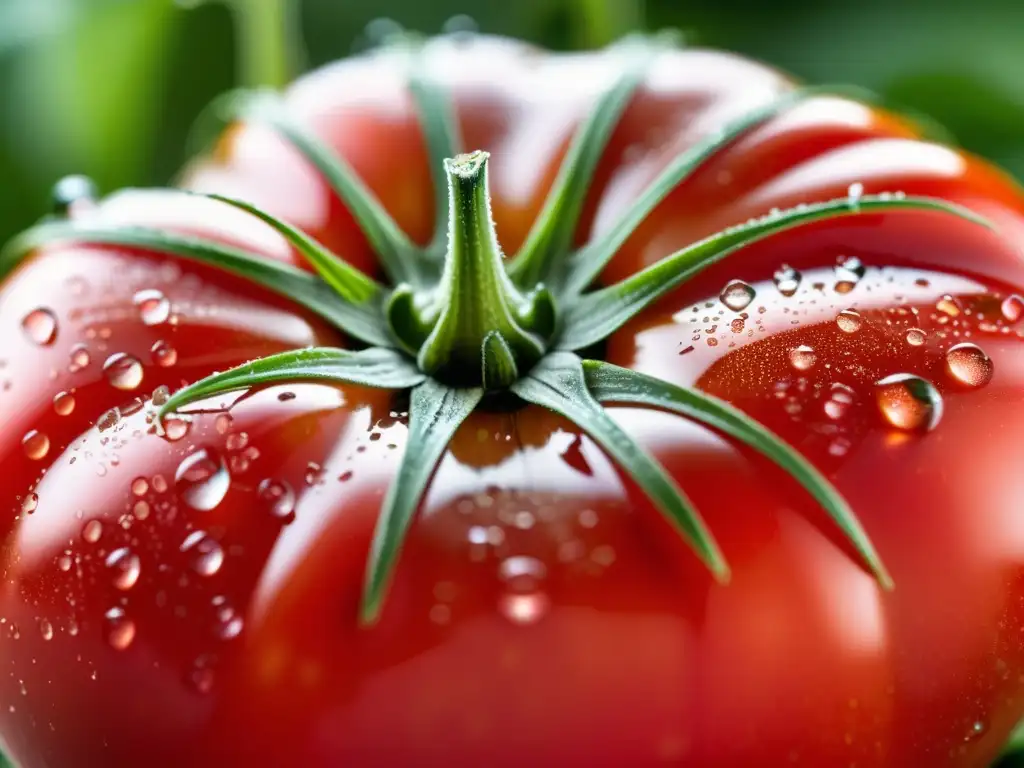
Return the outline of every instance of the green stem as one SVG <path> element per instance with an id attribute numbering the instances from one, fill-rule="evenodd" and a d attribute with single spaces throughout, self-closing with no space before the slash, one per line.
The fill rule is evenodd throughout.
<path id="1" fill-rule="evenodd" d="M 570 6 L 574 12 L 575 21 L 573 39 L 580 48 L 589 49 L 600 48 L 620 38 L 630 32 L 643 28 L 643 9 L 641 0 L 570 0 Z"/>
<path id="2" fill-rule="evenodd" d="M 223 0 L 230 8 L 235 18 L 240 77 L 244 87 L 282 89 L 301 70 L 302 46 L 298 25 L 298 6 L 296 0 Z"/>
<path id="3" fill-rule="evenodd" d="M 487 181 L 487 152 L 472 152 L 444 162 L 449 190 L 449 245 L 435 306 L 441 307 L 437 321 L 419 351 L 418 360 L 421 370 L 444 379 L 457 386 L 507 387 L 517 376 L 517 369 L 527 370 L 544 354 L 544 343 L 530 328 L 535 314 L 506 274 L 491 215 Z M 406 338 L 403 329 L 396 328 L 396 336 Z"/>

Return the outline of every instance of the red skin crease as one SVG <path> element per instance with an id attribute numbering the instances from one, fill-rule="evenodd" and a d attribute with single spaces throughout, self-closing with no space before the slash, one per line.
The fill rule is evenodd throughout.
<path id="1" fill-rule="evenodd" d="M 1024 426 L 1024 365 L 1017 328 L 999 313 L 1002 299 L 1023 288 L 1024 197 L 1009 179 L 979 160 L 917 138 L 914 125 L 850 100 L 816 96 L 745 134 L 669 195 L 617 255 L 601 279 L 616 280 L 716 229 L 783 207 L 846 195 L 849 187 L 946 197 L 993 219 L 995 232 L 946 214 L 910 212 L 849 216 L 778 234 L 709 269 L 612 336 L 606 359 L 726 398 L 775 431 L 823 470 L 852 505 L 895 579 L 895 591 L 881 592 L 836 528 L 799 487 L 770 463 L 699 425 L 663 413 L 616 406 L 613 416 L 661 460 L 701 510 L 732 568 L 731 584 L 717 585 L 632 483 L 576 427 L 539 408 L 471 416 L 449 447 L 408 536 L 379 625 L 361 629 L 356 617 L 368 548 L 379 504 L 405 446 L 404 402 L 388 393 L 352 387 L 283 385 L 206 402 L 180 440 L 159 437 L 131 402 L 268 353 L 314 344 L 344 345 L 341 336 L 287 301 L 213 269 L 155 254 L 80 245 L 46 248 L 0 287 L 0 737 L 23 768 L 94 766 L 752 766 L 986 767 L 1024 710 L 1024 529 L 1018 435 Z M 516 251 L 542 203 L 574 127 L 619 66 L 610 54 L 550 55 L 509 40 L 432 42 L 422 66 L 452 90 L 466 148 L 490 150 L 494 214 L 505 251 Z M 688 49 L 660 54 L 613 135 L 590 190 L 579 242 L 601 236 L 672 156 L 735 117 L 793 87 L 774 70 L 727 54 Z M 294 115 L 342 153 L 414 240 L 429 240 L 433 218 L 431 171 L 398 58 L 379 53 L 333 65 L 300 79 L 286 95 Z M 242 197 L 306 229 L 359 267 L 374 271 L 374 258 L 344 208 L 295 150 L 263 128 L 236 127 L 182 175 L 185 187 Z M 295 264 L 299 258 L 265 225 L 214 202 L 164 193 L 125 192 L 74 213 L 207 234 Z M 874 381 L 900 372 L 931 380 L 945 403 L 942 419 L 931 433 L 898 430 L 879 412 Z M 955 381 L 946 368 L 946 350 L 962 340 L 979 344 L 993 363 L 992 381 L 974 388 Z M 115 352 L 136 356 L 144 374 L 134 390 L 112 387 L 103 362 Z M 174 477 L 199 449 L 224 468 L 198 489 Z M 58 330 L 51 344 L 34 343 L 21 324 L 39 306 L 54 312 Z M 147 326 L 133 296 L 157 289 L 171 302 L 171 318 Z M 730 279 L 744 279 L 758 292 L 743 312 L 727 310 L 717 296 Z M 845 294 L 833 267 L 845 255 L 862 260 L 864 278 Z M 264 481 L 286 483 L 297 497 L 292 514 L 276 515 Z M 771 276 L 785 262 L 805 273 L 796 295 L 782 296 Z M 34 429 L 50 440 L 45 457 L 30 459 L 21 440 Z M 835 316 L 849 307 L 861 313 L 861 328 L 844 333 Z M 173 366 L 160 366 L 151 350 L 161 340 L 177 351 Z M 59 391 L 73 392 L 75 410 L 60 416 L 52 402 Z M 811 346 L 814 365 L 795 370 L 791 350 Z M 114 406 L 128 413 L 105 431 L 93 426 Z M 87 345 L 89 363 L 69 371 L 76 344 Z M 847 385 L 849 403 L 835 404 L 834 384 Z M 910 328 L 925 331 L 924 345 L 907 343 Z"/>

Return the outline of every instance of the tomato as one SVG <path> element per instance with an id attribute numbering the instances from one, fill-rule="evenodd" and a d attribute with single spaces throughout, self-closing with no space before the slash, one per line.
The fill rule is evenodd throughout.
<path id="1" fill-rule="evenodd" d="M 779 232 L 706 269 L 606 340 L 604 359 L 724 398 L 778 434 L 826 474 L 855 510 L 896 583 L 884 592 L 807 493 L 769 461 L 687 419 L 639 408 L 612 407 L 613 418 L 658 458 L 699 507 L 733 572 L 730 584 L 717 583 L 635 484 L 578 426 L 537 406 L 473 413 L 446 451 L 407 538 L 379 622 L 363 627 L 357 619 L 373 525 L 406 444 L 406 401 L 381 390 L 304 383 L 275 385 L 226 397 L 156 435 L 150 404 L 184 385 L 260 356 L 311 345 L 347 346 L 350 341 L 305 310 L 236 276 L 145 250 L 77 243 L 44 247 L 0 286 L 0 536 L 0 736 L 21 766 L 427 765 L 550 766 L 986 766 L 1024 711 L 1024 549 L 1018 445 L 1024 422 L 1024 360 L 1017 322 L 1024 309 L 1024 194 L 985 162 L 922 139 L 913 123 L 844 97 L 814 96 L 761 123 L 719 152 L 669 195 L 621 248 L 600 278 L 609 284 L 716 230 L 780 208 L 863 192 L 902 192 L 959 202 L 994 222 L 994 230 L 936 211 L 899 211 L 833 218 Z M 513 254 L 537 217 L 574 130 L 620 66 L 612 53 L 554 55 L 509 40 L 459 37 L 432 45 L 426 65 L 453 96 L 464 145 L 490 151 L 493 212 L 501 245 Z M 794 88 L 785 75 L 717 51 L 675 50 L 660 53 L 615 129 L 587 195 L 578 243 L 600 238 L 671 158 L 736 117 Z M 430 240 L 434 212 L 430 165 L 400 58 L 372 53 L 305 75 L 285 95 L 290 114 L 342 154 L 415 242 Z M 182 175 L 183 188 L 241 197 L 309 232 L 360 269 L 376 272 L 374 253 L 324 179 L 293 147 L 267 127 L 235 125 Z M 208 200 L 167 192 L 125 192 L 74 208 L 73 216 L 205 234 L 301 267 L 299 255 L 264 223 Z M 925 378 L 941 399 L 929 405 L 876 382 L 901 373 Z M 734 311 L 719 300 L 726 283 L 743 279 L 755 295 Z"/>

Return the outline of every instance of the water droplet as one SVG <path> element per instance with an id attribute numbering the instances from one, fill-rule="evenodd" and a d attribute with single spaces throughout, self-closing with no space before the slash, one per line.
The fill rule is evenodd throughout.
<path id="1" fill-rule="evenodd" d="M 243 432 L 229 434 L 226 440 L 226 448 L 230 451 L 242 451 L 248 444 L 248 433 Z"/>
<path id="2" fill-rule="evenodd" d="M 1001 315 L 1008 323 L 1017 323 L 1024 315 L 1024 298 L 1017 294 L 1013 294 L 1005 298 L 1001 304 Z"/>
<path id="3" fill-rule="evenodd" d="M 116 408 L 112 408 L 102 414 L 97 422 L 97 427 L 100 432 L 108 431 L 117 425 L 120 419 L 120 411 Z"/>
<path id="4" fill-rule="evenodd" d="M 860 330 L 863 325 L 863 317 L 857 312 L 851 309 L 847 309 L 839 313 L 836 319 L 839 329 L 846 333 L 851 334 Z"/>
<path id="5" fill-rule="evenodd" d="M 815 364 L 817 359 L 817 355 L 813 348 L 807 345 L 801 345 L 790 350 L 789 355 L 789 360 L 792 367 L 799 371 L 806 371 L 811 369 Z"/>
<path id="6" fill-rule="evenodd" d="M 546 613 L 550 604 L 550 599 L 541 589 L 541 584 L 546 576 L 546 567 L 536 558 L 525 556 L 516 556 L 505 559 L 499 566 L 499 578 L 504 582 L 507 591 L 499 598 L 499 610 L 509 620 L 516 624 L 523 625 L 533 624 L 541 619 Z"/>
<path id="7" fill-rule="evenodd" d="M 230 484 L 230 476 L 222 457 L 212 449 L 202 448 L 193 452 L 182 461 L 174 475 L 178 492 L 187 504 L 194 509 L 201 511 L 213 510 L 224 499 Z"/>
<path id="8" fill-rule="evenodd" d="M 152 488 L 157 493 L 163 493 L 167 491 L 168 485 L 166 480 L 163 475 L 157 474 L 152 477 Z"/>
<path id="9" fill-rule="evenodd" d="M 161 367 L 171 367 L 175 365 L 177 361 L 178 355 L 177 351 L 166 341 L 162 340 L 157 340 L 152 346 L 150 351 L 154 362 Z"/>
<path id="10" fill-rule="evenodd" d="M 850 184 L 847 191 L 847 196 L 849 201 L 850 207 L 855 209 L 858 208 L 864 194 L 864 185 L 860 182 L 855 182 Z"/>
<path id="11" fill-rule="evenodd" d="M 88 365 L 91 361 L 91 357 L 88 349 L 86 345 L 82 343 L 78 343 L 71 348 L 70 353 L 70 361 L 72 369 L 76 371 Z"/>
<path id="12" fill-rule="evenodd" d="M 257 491 L 259 496 L 274 517 L 289 521 L 293 518 L 296 496 L 289 483 L 268 478 L 260 482 Z"/>
<path id="13" fill-rule="evenodd" d="M 230 606 L 224 605 L 217 610 L 217 623 L 215 629 L 215 633 L 221 640 L 229 640 L 238 636 L 244 627 L 244 623 L 243 618 Z"/>
<path id="14" fill-rule="evenodd" d="M 136 478 L 132 481 L 131 488 L 133 494 L 138 497 L 144 496 L 149 491 L 149 484 L 146 478 L 141 476 Z"/>
<path id="15" fill-rule="evenodd" d="M 56 317 L 51 310 L 44 308 L 37 308 L 28 313 L 22 320 L 22 328 L 30 340 L 37 345 L 46 346 L 52 344 L 56 337 L 58 325 Z"/>
<path id="16" fill-rule="evenodd" d="M 835 383 L 830 389 L 828 398 L 824 404 L 823 409 L 827 417 L 833 420 L 840 420 L 845 416 L 854 402 L 855 398 L 854 390 L 848 386 L 840 383 Z"/>
<path id="17" fill-rule="evenodd" d="M 74 410 L 76 403 L 74 396 L 71 393 L 63 391 L 56 394 L 53 399 L 53 406 L 54 410 L 58 415 L 65 416 L 71 414 Z"/>
<path id="18" fill-rule="evenodd" d="M 192 568 L 200 575 L 209 577 L 217 573 L 223 564 L 224 560 L 224 551 L 220 544 L 208 535 L 205 531 L 197 530 L 188 535 L 179 548 L 182 553 L 186 553 L 190 558 Z"/>
<path id="19" fill-rule="evenodd" d="M 906 431 L 918 430 L 927 431 L 935 428 L 941 418 L 943 410 L 943 402 L 941 396 L 932 383 L 920 377 L 909 374 L 896 374 L 876 381 L 876 400 L 883 417 L 893 426 Z"/>
<path id="20" fill-rule="evenodd" d="M 141 521 L 148 518 L 151 510 L 149 503 L 144 500 L 140 500 L 135 503 L 133 507 L 133 514 L 136 519 Z"/>
<path id="21" fill-rule="evenodd" d="M 169 400 L 170 396 L 169 388 L 165 385 L 160 385 L 153 391 L 151 401 L 154 406 L 160 406 L 165 404 Z"/>
<path id="22" fill-rule="evenodd" d="M 921 346 L 926 342 L 927 336 L 925 332 L 918 328 L 912 328 L 907 330 L 905 338 L 908 344 L 912 346 Z"/>
<path id="23" fill-rule="evenodd" d="M 773 274 L 773 281 L 776 287 L 782 295 L 788 297 L 794 295 L 797 291 L 802 280 L 802 276 L 800 272 L 788 265 L 783 265 Z"/>
<path id="24" fill-rule="evenodd" d="M 63 177 L 54 184 L 51 191 L 51 204 L 53 212 L 62 216 L 69 215 L 77 205 L 94 201 L 98 193 L 95 182 L 87 176 L 75 174 Z"/>
<path id="25" fill-rule="evenodd" d="M 163 431 L 163 437 L 170 442 L 175 442 L 185 437 L 191 429 L 191 421 L 187 418 L 177 415 L 170 415 L 163 419 L 162 425 Z"/>
<path id="26" fill-rule="evenodd" d="M 967 733 L 964 738 L 965 742 L 973 741 L 981 737 L 985 733 L 986 727 L 983 721 L 978 720 L 972 723 Z"/>
<path id="27" fill-rule="evenodd" d="M 730 309 L 734 311 L 741 311 L 747 307 L 752 302 L 756 295 L 755 289 L 748 284 L 740 280 L 732 280 L 725 286 L 720 295 L 720 300 Z"/>
<path id="28" fill-rule="evenodd" d="M 128 617 L 123 609 L 119 607 L 113 607 L 105 613 L 106 627 L 106 635 L 109 645 L 114 649 L 120 651 L 126 650 L 132 643 L 135 637 L 136 631 L 135 623 Z"/>
<path id="29" fill-rule="evenodd" d="M 850 256 L 846 256 L 839 259 L 835 267 L 836 282 L 833 289 L 838 293 L 845 294 L 853 290 L 862 278 L 867 270 L 858 258 Z"/>
<path id="30" fill-rule="evenodd" d="M 27 457 L 33 460 L 41 460 L 47 456 L 50 446 L 50 442 L 47 435 L 36 430 L 31 430 L 25 434 L 22 440 L 23 449 Z"/>
<path id="31" fill-rule="evenodd" d="M 103 525 L 101 521 L 97 519 L 91 519 L 83 527 L 81 536 L 86 543 L 94 543 L 98 542 L 102 535 L 103 529 Z"/>
<path id="32" fill-rule="evenodd" d="M 44 618 L 39 620 L 39 627 L 41 636 L 44 641 L 51 641 L 54 635 L 54 630 L 51 622 Z"/>
<path id="33" fill-rule="evenodd" d="M 118 389 L 128 391 L 136 389 L 143 380 L 143 368 L 139 360 L 132 356 L 124 353 L 116 353 L 106 360 L 103 367 L 104 374 L 111 385 Z"/>
<path id="34" fill-rule="evenodd" d="M 161 324 L 168 319 L 170 312 L 170 303 L 161 291 L 152 289 L 138 291 L 133 298 L 134 304 L 139 310 L 143 323 L 150 326 Z"/>
<path id="35" fill-rule="evenodd" d="M 214 670 L 211 665 L 211 659 L 207 656 L 200 656 L 195 662 L 188 676 L 188 682 L 194 687 L 196 691 L 202 694 L 208 694 L 213 688 L 215 680 Z"/>
<path id="36" fill-rule="evenodd" d="M 945 362 L 946 371 L 956 382 L 969 387 L 980 387 L 988 384 L 993 375 L 994 367 L 991 359 L 984 350 L 972 343 L 960 343 L 950 348 L 946 353 Z"/>
<path id="37" fill-rule="evenodd" d="M 73 564 L 72 558 L 69 554 L 65 553 L 58 558 L 57 564 L 59 569 L 63 572 L 69 572 Z"/>
<path id="38" fill-rule="evenodd" d="M 141 563 L 139 557 L 126 547 L 122 547 L 111 552 L 106 559 L 105 564 L 113 572 L 112 580 L 115 588 L 124 591 L 130 590 L 138 581 L 141 571 Z"/>
<path id="39" fill-rule="evenodd" d="M 940 298 L 936 303 L 936 309 L 940 312 L 948 316 L 953 317 L 960 316 L 962 309 L 960 302 L 953 296 L 947 294 Z"/>

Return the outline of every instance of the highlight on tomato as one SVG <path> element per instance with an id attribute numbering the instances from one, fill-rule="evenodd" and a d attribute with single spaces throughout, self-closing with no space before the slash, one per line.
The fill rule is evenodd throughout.
<path id="1" fill-rule="evenodd" d="M 1024 710 L 1024 538 L 1019 441 L 1024 425 L 1024 193 L 1008 176 L 979 159 L 922 137 L 916 125 L 843 89 L 798 84 L 778 71 L 727 53 L 684 47 L 664 36 L 629 36 L 603 50 L 560 55 L 505 38 L 463 32 L 426 38 L 396 30 L 375 49 L 306 74 L 284 88 L 231 92 L 204 117 L 223 128 L 172 189 L 124 189 L 102 198 L 79 176 L 57 185 L 54 211 L 6 246 L 0 259 L 0 744 L 21 768 L 97 766 L 815 766 L 983 768 L 996 758 Z"/>

